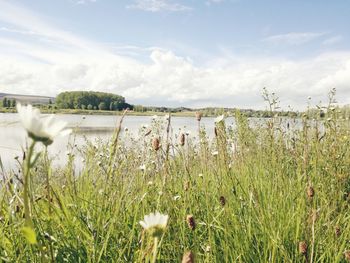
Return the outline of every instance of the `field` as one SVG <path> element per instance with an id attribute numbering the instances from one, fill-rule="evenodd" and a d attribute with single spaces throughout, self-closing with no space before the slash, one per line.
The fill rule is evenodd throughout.
<path id="1" fill-rule="evenodd" d="M 282 119 L 276 116 L 258 125 L 249 125 L 249 121 L 238 110 L 235 115 L 236 125 L 234 129 L 223 120 L 217 120 L 214 138 L 209 138 L 200 121 L 193 117 L 193 121 L 198 123 L 198 134 L 186 134 L 181 131 L 170 132 L 171 118 L 154 121 L 150 129 L 140 128 L 139 138 L 131 138 L 128 134 L 121 136 L 122 121 L 108 144 L 87 142 L 86 145 L 69 145 L 69 160 L 63 168 L 56 169 L 51 166 L 52 160 L 42 151 L 39 157 L 37 148 L 26 149 L 26 159 L 18 161 L 18 171 L 8 172 L 3 171 L 0 189 L 0 261 L 9 262 L 217 262 L 343 262 L 350 261 L 350 124 L 348 119 L 342 118 L 334 108 L 328 106 L 326 118 L 309 116 L 307 112 L 300 120 Z M 159 241 L 155 247 L 155 238 L 139 224 L 146 214 L 158 211 L 170 217 L 167 226 L 159 235 Z M 74 158 L 79 154 L 84 155 L 84 169 L 78 173 L 74 167 Z"/>

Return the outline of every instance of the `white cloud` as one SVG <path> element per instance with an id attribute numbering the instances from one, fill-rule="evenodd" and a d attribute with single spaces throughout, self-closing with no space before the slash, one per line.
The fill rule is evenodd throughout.
<path id="1" fill-rule="evenodd" d="M 342 41 L 343 39 L 344 38 L 340 35 L 336 35 L 338 36 L 334 36 L 326 39 L 321 43 L 324 45 L 333 45 L 338 43 Z"/>
<path id="2" fill-rule="evenodd" d="M 0 14 L 0 19 L 10 25 L 13 34 L 18 34 L 22 38 L 0 37 L 0 88 L 2 92 L 45 95 L 53 95 L 66 90 L 92 90 L 112 92 L 125 96 L 128 102 L 149 105 L 220 106 L 261 108 L 264 103 L 261 97 L 262 88 L 267 87 L 281 96 L 281 100 L 286 107 L 288 103 L 295 108 L 303 107 L 308 96 L 312 96 L 315 102 L 326 99 L 327 92 L 334 87 L 338 88 L 339 102 L 350 103 L 350 52 L 325 53 L 315 57 L 297 61 L 274 58 L 255 58 L 222 56 L 207 62 L 201 66 L 196 66 L 191 59 L 176 55 L 173 51 L 156 48 L 141 48 L 133 46 L 117 46 L 115 50 L 108 46 L 98 44 L 55 27 L 39 16 L 12 4 L 4 4 L 0 1 L 0 8 L 10 15 Z M 149 56 L 150 62 L 142 62 L 127 55 L 121 56 L 114 52 L 122 50 L 136 53 L 141 52 Z M 52 41 L 44 43 L 36 40 L 43 37 Z M 35 34 L 21 34 L 24 32 L 35 32 Z"/>
<path id="3" fill-rule="evenodd" d="M 326 33 L 306 32 L 291 32 L 291 33 L 275 35 L 264 38 L 263 41 L 266 42 L 274 44 L 299 45 L 304 44 L 317 39 L 325 35 L 326 35 Z"/>
<path id="4" fill-rule="evenodd" d="M 76 3 L 79 4 L 84 4 L 93 3 L 97 2 L 97 0 L 77 0 Z"/>
<path id="5" fill-rule="evenodd" d="M 187 11 L 192 9 L 188 6 L 183 5 L 178 3 L 172 2 L 169 0 L 135 0 L 133 4 L 127 6 L 127 8 L 144 10 L 145 11 L 155 12 L 166 11 Z"/>

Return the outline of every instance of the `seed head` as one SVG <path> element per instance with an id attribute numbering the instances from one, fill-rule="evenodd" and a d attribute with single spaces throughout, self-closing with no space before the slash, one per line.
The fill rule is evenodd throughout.
<path id="1" fill-rule="evenodd" d="M 221 205 L 224 206 L 225 206 L 226 202 L 226 200 L 224 196 L 220 196 L 219 199 Z"/>
<path id="2" fill-rule="evenodd" d="M 306 242 L 305 241 L 301 241 L 300 243 L 299 241 L 299 253 L 303 255 L 306 255 L 308 250 L 308 246 Z"/>
<path id="3" fill-rule="evenodd" d="M 335 233 L 336 237 L 339 237 L 341 234 L 341 230 L 339 226 L 336 226 L 335 229 Z"/>
<path id="4" fill-rule="evenodd" d="M 186 219 L 188 226 L 191 230 L 194 230 L 196 226 L 195 220 L 193 216 L 194 215 L 187 215 Z"/>
<path id="5" fill-rule="evenodd" d="M 344 253 L 345 260 L 348 262 L 350 262 L 350 250 L 346 250 Z"/>
<path id="6" fill-rule="evenodd" d="M 186 252 L 183 256 L 182 261 L 182 263 L 194 263 L 194 256 L 192 252 L 190 251 Z"/>
<path id="7" fill-rule="evenodd" d="M 157 151 L 160 149 L 160 143 L 159 138 L 154 138 L 152 144 L 154 150 Z"/>
<path id="8" fill-rule="evenodd" d="M 307 189 L 307 195 L 309 199 L 312 199 L 314 196 L 315 192 L 313 187 L 311 186 L 310 185 Z"/>
<path id="9" fill-rule="evenodd" d="M 189 187 L 190 186 L 189 181 L 185 181 L 184 184 L 184 190 L 187 191 L 188 191 Z"/>
<path id="10" fill-rule="evenodd" d="M 185 142 L 185 135 L 183 132 L 180 136 L 180 145 L 183 146 L 184 146 Z"/>
<path id="11" fill-rule="evenodd" d="M 201 121 L 202 116 L 202 112 L 196 112 L 195 114 L 197 121 Z"/>

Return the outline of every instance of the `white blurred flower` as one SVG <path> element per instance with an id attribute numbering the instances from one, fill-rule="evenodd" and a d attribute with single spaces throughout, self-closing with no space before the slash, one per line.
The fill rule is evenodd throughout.
<path id="1" fill-rule="evenodd" d="M 41 116 L 39 109 L 31 107 L 33 105 L 23 106 L 19 103 L 17 103 L 17 111 L 19 115 L 21 122 L 23 126 L 27 131 L 29 137 L 36 141 L 40 141 L 46 145 L 50 145 L 53 141 L 55 137 L 59 136 L 63 136 L 67 135 L 71 133 L 71 129 L 66 129 L 67 123 L 63 121 L 54 121 L 54 115 L 50 115 L 49 117 L 45 117 Z"/>
<path id="2" fill-rule="evenodd" d="M 146 165 L 144 164 L 139 167 L 139 168 L 141 171 L 145 171 L 146 169 Z"/>
<path id="3" fill-rule="evenodd" d="M 182 197 L 179 195 L 177 195 L 173 197 L 174 201 L 176 201 L 180 199 Z"/>
<path id="4" fill-rule="evenodd" d="M 219 123 L 223 121 L 224 119 L 224 115 L 222 115 L 218 116 L 217 118 L 215 118 L 214 122 L 217 123 Z"/>
<path id="5" fill-rule="evenodd" d="M 202 178 L 203 176 L 203 174 L 201 173 L 197 175 Z"/>
<path id="6" fill-rule="evenodd" d="M 124 130 L 124 132 L 127 132 L 128 131 L 128 127 L 125 127 Z"/>
<path id="7" fill-rule="evenodd" d="M 139 222 L 140 224 L 145 230 L 150 231 L 151 231 L 153 235 L 158 236 L 163 232 L 167 225 L 168 219 L 168 215 L 163 215 L 158 212 L 154 213 L 150 213 L 149 215 L 145 215 L 144 218 L 144 220 Z"/>
<path id="8" fill-rule="evenodd" d="M 217 156 L 218 155 L 218 151 L 214 151 L 210 154 L 212 154 L 212 156 Z"/>

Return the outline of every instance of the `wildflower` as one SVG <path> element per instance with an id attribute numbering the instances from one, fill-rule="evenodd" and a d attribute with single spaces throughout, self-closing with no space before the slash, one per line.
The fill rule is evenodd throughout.
<path id="1" fill-rule="evenodd" d="M 62 121 L 54 121 L 54 115 L 48 116 L 50 117 L 42 118 L 39 110 L 31 106 L 33 105 L 22 106 L 19 102 L 17 105 L 17 109 L 21 122 L 23 126 L 27 131 L 29 137 L 36 141 L 41 141 L 45 146 L 52 144 L 55 137 L 67 135 L 71 133 L 71 129 L 66 129 L 67 123 Z"/>
<path id="2" fill-rule="evenodd" d="M 200 177 L 203 178 L 203 174 L 201 173 L 197 175 Z"/>
<path id="3" fill-rule="evenodd" d="M 193 216 L 194 215 L 187 215 L 186 219 L 188 226 L 191 230 L 194 230 L 196 226 L 195 220 Z"/>
<path id="4" fill-rule="evenodd" d="M 224 115 L 222 115 L 218 116 L 217 118 L 215 118 L 214 122 L 217 123 L 219 123 L 223 121 L 224 119 Z"/>
<path id="5" fill-rule="evenodd" d="M 139 221 L 140 225 L 154 237 L 160 237 L 164 232 L 167 225 L 168 219 L 168 215 L 163 215 L 158 212 L 154 213 L 150 213 L 149 215 L 144 216 L 144 221 Z"/>
<path id="6" fill-rule="evenodd" d="M 194 256 L 192 252 L 190 251 L 186 252 L 183 256 L 182 261 L 182 263 L 194 263 Z"/>

